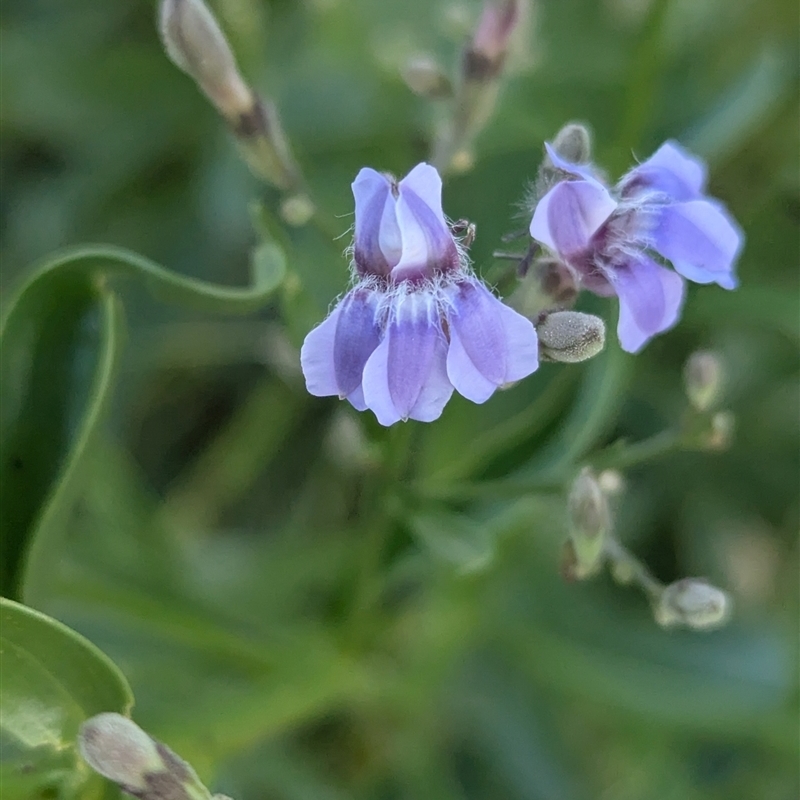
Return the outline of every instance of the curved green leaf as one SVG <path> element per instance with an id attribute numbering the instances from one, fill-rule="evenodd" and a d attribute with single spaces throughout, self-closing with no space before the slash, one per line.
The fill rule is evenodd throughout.
<path id="1" fill-rule="evenodd" d="M 129 712 L 134 701 L 129 686 L 115 665 L 95 646 L 59 622 L 7 599 L 0 598 L 0 647 L 3 659 L 3 679 L 0 683 L 0 737 L 3 795 L 12 798 L 102 798 L 105 792 L 104 783 L 93 776 L 78 754 L 76 747 L 76 736 L 81 723 L 95 714 L 105 711 Z"/>
<path id="2" fill-rule="evenodd" d="M 140 278 L 157 297 L 220 312 L 249 312 L 261 306 L 281 283 L 285 267 L 281 250 L 268 241 L 257 248 L 253 260 L 253 286 L 246 288 L 224 287 L 174 274 L 146 258 L 120 248 L 91 246 L 73 248 L 55 255 L 34 270 L 6 308 L 0 329 L 0 592 L 19 598 L 24 584 L 26 600 L 34 604 L 49 573 L 47 566 L 49 553 L 80 487 L 80 468 L 92 434 L 107 405 L 121 344 L 123 316 L 120 302 L 109 287 L 109 277 L 124 275 Z"/>

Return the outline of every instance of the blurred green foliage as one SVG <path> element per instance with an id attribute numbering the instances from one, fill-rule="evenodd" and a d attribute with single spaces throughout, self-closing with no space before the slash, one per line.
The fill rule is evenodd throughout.
<path id="1" fill-rule="evenodd" d="M 747 232 L 738 292 L 692 286 L 682 323 L 633 359 L 613 347 L 584 366 L 545 365 L 531 378 L 479 408 L 455 397 L 439 422 L 382 431 L 371 416 L 305 394 L 295 349 L 347 282 L 344 247 L 352 209 L 349 182 L 363 164 L 402 173 L 427 155 L 435 109 L 409 92 L 398 75 L 408 56 L 424 51 L 449 65 L 479 11 L 479 3 L 412 0 L 218 0 L 214 3 L 250 81 L 278 102 L 288 135 L 330 225 L 289 229 L 276 222 L 277 197 L 250 177 L 213 110 L 159 49 L 152 4 L 131 0 L 5 0 L 0 28 L 2 61 L 0 253 L 5 311 L 24 266 L 65 245 L 98 240 L 141 252 L 189 279 L 230 287 L 249 284 L 253 249 L 265 226 L 284 253 L 289 274 L 270 305 L 248 318 L 227 316 L 230 307 L 172 305 L 110 269 L 68 270 L 28 301 L 13 351 L 3 351 L 3 582 L 8 594 L 26 547 L 31 579 L 21 586 L 23 601 L 70 625 L 112 657 L 134 689 L 136 722 L 192 763 L 211 787 L 241 800 L 414 799 L 795 800 L 798 787 L 798 265 L 797 8 L 790 0 L 540 0 L 490 125 L 478 140 L 475 167 L 445 184 L 445 210 L 479 225 L 472 258 L 485 275 L 501 236 L 517 226 L 517 204 L 541 157 L 541 144 L 570 119 L 585 119 L 595 131 L 597 161 L 618 173 L 672 136 L 710 161 L 712 193 L 724 200 Z M 589 453 L 620 438 L 639 440 L 677 425 L 685 410 L 681 364 L 699 346 L 720 352 L 728 370 L 724 405 L 736 414 L 736 441 L 725 453 L 675 453 L 631 469 L 615 510 L 618 537 L 646 560 L 662 580 L 704 574 L 736 598 L 734 623 L 712 634 L 657 629 L 643 598 L 602 578 L 569 586 L 558 575 L 559 548 L 565 534 L 563 482 Z M 479 489 L 509 477 L 532 488 L 522 496 Z M 106 420 L 86 442 L 83 427 L 95 412 Z M 32 782 L 27 797 L 52 797 L 52 785 Z M 613 322 L 612 305 L 580 301 Z M 57 796 L 75 796 L 66 778 Z"/>

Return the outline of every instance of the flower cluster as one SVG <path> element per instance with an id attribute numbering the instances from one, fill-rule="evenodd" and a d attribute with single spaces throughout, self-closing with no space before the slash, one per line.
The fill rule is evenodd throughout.
<path id="1" fill-rule="evenodd" d="M 444 217 L 441 202 L 441 178 L 434 167 L 419 163 L 401 182 L 368 168 L 362 169 L 352 185 L 355 202 L 354 269 L 355 285 L 340 301 L 326 320 L 307 336 L 301 351 L 301 363 L 310 394 L 346 398 L 357 410 L 372 409 L 381 424 L 388 426 L 405 419 L 432 421 L 440 416 L 454 389 L 477 404 L 486 401 L 497 388 L 525 377 L 538 368 L 538 340 L 532 322 L 503 304 L 468 269 L 465 258 Z"/>
<path id="2" fill-rule="evenodd" d="M 571 272 L 578 284 L 600 296 L 617 296 L 620 303 L 618 334 L 623 349 L 637 353 L 651 337 L 670 328 L 679 316 L 685 293 L 684 278 L 699 283 L 716 283 L 727 290 L 737 287 L 734 266 L 743 241 L 741 231 L 721 203 L 705 195 L 706 171 L 703 163 L 673 142 L 666 142 L 651 157 L 624 176 L 612 192 L 603 184 L 592 165 L 568 162 L 549 144 L 546 149 L 553 165 L 564 177 L 537 202 L 530 227 L 531 237 L 548 247 Z M 675 271 L 669 270 L 653 258 L 654 253 L 672 264 Z"/>

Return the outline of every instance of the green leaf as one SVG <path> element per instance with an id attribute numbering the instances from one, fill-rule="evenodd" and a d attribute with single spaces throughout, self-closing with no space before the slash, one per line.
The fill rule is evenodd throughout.
<path id="1" fill-rule="evenodd" d="M 281 249 L 266 241 L 256 249 L 253 259 L 253 286 L 246 288 L 224 287 L 178 275 L 135 253 L 115 247 L 88 246 L 69 249 L 53 256 L 32 272 L 5 310 L 0 329 L 0 443 L 2 450 L 0 457 L 0 592 L 19 598 L 24 585 L 26 600 L 34 604 L 49 576 L 48 556 L 56 551 L 53 546 L 81 486 L 81 466 L 93 434 L 109 400 L 122 340 L 122 308 L 107 279 L 120 274 L 141 279 L 155 295 L 169 302 L 179 302 L 218 312 L 250 312 L 262 305 L 283 280 L 285 265 Z"/>
<path id="2" fill-rule="evenodd" d="M 462 515 L 439 513 L 416 514 L 411 521 L 412 531 L 419 542 L 436 557 L 457 568 L 459 572 L 466 574 L 483 570 L 492 562 L 495 549 L 495 541 L 488 527 Z"/>
<path id="3" fill-rule="evenodd" d="M 81 723 L 91 716 L 106 710 L 128 714 L 134 698 L 125 679 L 114 664 L 96 647 L 62 624 L 40 613 L 0 597 L 0 648 L 3 658 L 3 679 L 0 685 L 0 736 L 3 794 L 9 798 L 62 798 L 79 797 L 83 800 L 104 797 L 105 783 L 94 777 L 77 753 L 76 738 Z"/>

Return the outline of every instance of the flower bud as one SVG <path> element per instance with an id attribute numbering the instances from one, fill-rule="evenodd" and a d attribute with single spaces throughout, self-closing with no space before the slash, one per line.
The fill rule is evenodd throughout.
<path id="1" fill-rule="evenodd" d="M 116 713 L 102 713 L 86 721 L 81 728 L 78 739 L 79 750 L 86 761 L 97 773 L 129 790 L 143 790 L 146 786 L 146 775 L 164 770 L 165 766 L 154 741 L 132 721 L 128 718 Z"/>
<path id="2" fill-rule="evenodd" d="M 568 161 L 579 164 L 588 163 L 591 159 L 591 135 L 587 127 L 580 123 L 571 122 L 565 125 L 558 133 L 553 142 L 553 146 L 557 153 Z"/>
<path id="3" fill-rule="evenodd" d="M 203 800 L 211 795 L 202 784 L 193 769 L 167 747 L 153 739 L 131 720 L 117 713 L 102 713 L 91 718 L 82 725 L 78 735 L 78 746 L 82 756 L 93 770 L 115 783 L 124 791 L 142 800 Z"/>
<path id="4" fill-rule="evenodd" d="M 200 0 L 161 0 L 159 8 L 159 31 L 167 54 L 176 65 L 190 76 L 218 110 L 228 119 L 233 119 L 249 111 L 253 103 L 253 94 L 239 73 L 235 59 L 227 40 L 211 10 Z"/>
<path id="5" fill-rule="evenodd" d="M 521 0 L 486 0 L 480 20 L 464 53 L 463 70 L 463 78 L 468 81 L 484 82 L 496 78 L 502 70 L 508 51 L 512 35 L 520 22 L 521 14 Z"/>
<path id="6" fill-rule="evenodd" d="M 605 546 L 606 538 L 611 528 L 611 518 L 607 499 L 590 468 L 585 467 L 574 481 L 569 494 L 567 503 L 571 541 L 573 546 L 575 562 L 573 572 L 576 578 L 581 579 L 593 574 L 600 566 Z"/>
<path id="7" fill-rule="evenodd" d="M 596 355 L 603 349 L 605 341 L 605 326 L 603 320 L 593 315 L 574 311 L 556 311 L 546 315 L 536 327 L 539 339 L 540 355 L 547 360 L 569 363 L 577 363 L 588 359 Z"/>
<path id="8" fill-rule="evenodd" d="M 610 497 L 616 496 L 622 493 L 625 488 L 625 480 L 621 472 L 615 469 L 606 469 L 601 472 L 598 477 L 598 483 L 605 494 Z"/>
<path id="9" fill-rule="evenodd" d="M 411 91 L 420 96 L 435 99 L 449 97 L 452 93 L 452 86 L 450 80 L 439 65 L 432 57 L 425 55 L 418 55 L 409 59 L 402 70 L 402 77 Z"/>
<path id="10" fill-rule="evenodd" d="M 723 380 L 723 369 L 721 361 L 715 353 L 708 351 L 697 351 L 690 356 L 684 367 L 684 382 L 687 396 L 691 404 L 696 410 L 701 412 L 709 410 L 719 398 Z"/>
<path id="11" fill-rule="evenodd" d="M 730 599 L 724 591 L 699 578 L 686 578 L 668 585 L 663 591 L 654 612 L 656 621 L 664 627 L 684 625 L 696 630 L 708 630 L 721 626 L 728 618 L 731 606 Z"/>

